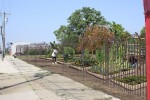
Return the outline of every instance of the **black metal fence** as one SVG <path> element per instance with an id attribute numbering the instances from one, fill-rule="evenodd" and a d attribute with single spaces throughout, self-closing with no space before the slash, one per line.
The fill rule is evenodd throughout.
<path id="1" fill-rule="evenodd" d="M 103 47 L 100 51 L 101 56 L 104 56 L 102 57 L 101 58 L 99 64 L 97 67 L 99 67 L 98 77 L 103 79 L 106 81 L 107 79 L 107 82 L 108 86 L 112 86 L 111 85 L 122 88 L 122 90 L 123 90 L 128 93 L 140 96 L 142 96 L 146 97 L 146 71 L 145 46 L 145 39 L 138 37 L 131 37 L 133 38 L 128 38 L 128 40 L 124 41 L 113 41 L 113 42 L 110 47 L 104 44 L 104 49 Z M 91 71 L 90 74 L 92 74 Z"/>
<path id="2" fill-rule="evenodd" d="M 90 52 L 88 56 L 90 56 L 87 61 L 84 60 L 85 56 L 74 59 L 77 61 L 77 59 L 83 59 L 80 63 L 84 63 L 79 66 L 81 70 L 80 69 L 80 74 L 83 73 L 82 75 L 85 77 L 84 73 L 87 73 L 102 80 L 98 82 L 106 83 L 104 85 L 112 88 L 116 88 L 124 92 L 135 95 L 143 97 L 146 99 L 146 89 L 147 85 L 146 76 L 146 55 L 145 51 L 146 51 L 145 39 L 137 36 L 136 37 L 132 37 L 127 39 L 126 41 L 118 40 L 114 40 L 111 44 L 107 43 L 103 43 L 100 49 L 95 51 L 92 55 Z M 18 45 L 16 49 L 16 52 L 21 55 L 25 55 L 26 56 L 28 60 L 33 59 L 37 59 L 40 57 L 45 59 L 50 57 L 51 52 L 52 48 L 48 45 Z M 91 58 L 95 60 L 89 63 L 93 63 L 89 65 L 91 66 L 86 66 L 86 64 Z"/>

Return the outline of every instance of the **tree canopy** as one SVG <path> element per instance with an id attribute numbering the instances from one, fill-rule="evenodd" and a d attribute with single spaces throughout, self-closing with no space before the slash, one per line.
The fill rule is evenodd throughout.
<path id="1" fill-rule="evenodd" d="M 95 26 L 91 26 L 86 29 L 86 31 L 83 36 L 79 39 L 80 41 L 79 40 L 78 50 L 87 49 L 91 51 L 93 51 L 97 49 L 101 49 L 101 48 L 104 43 L 108 43 L 111 44 L 112 40 L 113 42 L 114 36 L 113 32 L 110 31 L 107 27 L 94 25 Z"/>
<path id="2" fill-rule="evenodd" d="M 54 32 L 55 35 L 57 39 L 63 46 L 67 46 L 71 47 L 76 48 L 81 41 L 79 41 L 79 37 L 81 39 L 82 35 L 83 37 L 86 32 L 87 34 L 87 28 L 92 27 L 94 27 L 95 28 L 94 31 L 97 30 L 95 27 L 95 26 L 99 27 L 101 26 L 109 28 L 109 31 L 110 29 L 113 34 L 114 32 L 114 37 L 121 40 L 125 40 L 126 38 L 130 36 L 130 33 L 126 31 L 125 30 L 122 26 L 121 24 L 116 24 L 118 23 L 112 22 L 113 23 L 106 21 L 106 20 L 101 14 L 101 12 L 96 10 L 93 8 L 88 7 L 84 7 L 81 9 L 77 10 L 71 14 L 71 16 L 67 19 L 68 23 L 69 24 L 65 26 L 65 25 L 60 26 L 60 28 Z M 95 39 L 97 39 L 96 35 L 98 34 L 95 34 Z M 91 32 L 93 31 L 88 31 Z"/>
<path id="3" fill-rule="evenodd" d="M 124 40 L 130 36 L 132 35 L 127 31 L 125 31 L 125 30 L 121 24 L 118 24 L 114 22 L 112 22 L 110 26 L 111 31 L 114 33 L 116 39 L 119 39 Z"/>
<path id="4" fill-rule="evenodd" d="M 84 34 L 85 30 L 86 30 L 87 26 L 100 25 L 107 25 L 110 23 L 108 22 L 107 22 L 103 16 L 102 16 L 100 11 L 97 11 L 93 8 L 88 7 L 84 7 L 81 9 L 77 10 L 73 13 L 72 14 L 68 19 L 68 24 L 67 26 L 61 25 L 59 29 L 54 32 L 55 35 L 58 41 L 62 44 L 68 46 L 76 46 L 78 42 L 78 37 Z"/>
<path id="5" fill-rule="evenodd" d="M 78 40 L 78 36 L 75 34 L 74 34 L 72 30 L 67 26 L 62 25 L 59 29 L 54 32 L 54 34 L 55 34 L 57 39 L 62 45 L 71 47 L 75 48 L 76 47 L 76 43 Z"/>
<path id="6" fill-rule="evenodd" d="M 146 31 L 145 33 L 145 27 L 143 27 L 140 32 L 140 37 L 145 38 Z"/>
<path id="7" fill-rule="evenodd" d="M 109 21 L 108 23 L 103 16 L 102 16 L 100 11 L 97 11 L 93 8 L 88 7 L 84 7 L 81 9 L 77 10 L 73 13 L 72 14 L 68 19 L 68 21 L 69 25 L 74 32 L 75 34 L 82 35 L 85 31 L 87 26 L 100 25 L 108 25 Z"/>

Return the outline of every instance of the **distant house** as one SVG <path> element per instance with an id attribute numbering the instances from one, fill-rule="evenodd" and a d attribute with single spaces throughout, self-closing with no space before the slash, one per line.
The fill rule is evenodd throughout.
<path id="1" fill-rule="evenodd" d="M 23 52 L 23 49 L 19 50 L 18 50 L 17 46 L 25 45 L 29 45 L 31 43 L 23 42 L 15 42 L 17 43 L 12 43 L 10 50 L 10 55 L 13 56 L 14 54 Z"/>

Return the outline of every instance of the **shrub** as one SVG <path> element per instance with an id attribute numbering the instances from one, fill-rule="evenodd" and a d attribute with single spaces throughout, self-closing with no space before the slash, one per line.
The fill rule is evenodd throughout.
<path id="1" fill-rule="evenodd" d="M 98 63 L 100 63 L 104 62 L 105 58 L 105 54 L 101 51 L 103 50 L 96 50 L 96 61 L 97 59 Z"/>
<path id="2" fill-rule="evenodd" d="M 89 52 L 86 48 L 83 53 L 83 55 L 82 53 L 80 58 L 74 58 L 75 65 L 79 66 L 83 66 L 88 67 L 94 65 L 95 61 L 96 62 L 94 58 L 91 57 Z"/>
<path id="3" fill-rule="evenodd" d="M 90 71 L 97 74 L 101 74 L 105 76 L 107 75 L 107 73 L 105 69 L 104 68 L 104 67 L 99 66 L 95 65 L 91 67 L 93 68 L 90 69 Z"/>
<path id="4" fill-rule="evenodd" d="M 69 47 L 64 47 L 64 53 L 63 57 L 64 55 L 64 60 L 67 61 L 71 59 L 73 59 L 73 58 L 75 54 L 75 50 L 73 48 Z"/>

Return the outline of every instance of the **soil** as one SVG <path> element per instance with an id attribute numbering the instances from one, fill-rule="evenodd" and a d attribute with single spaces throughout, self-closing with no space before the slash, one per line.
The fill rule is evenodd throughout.
<path id="1" fill-rule="evenodd" d="M 83 84 L 96 90 L 98 90 L 113 96 L 121 99 L 122 100 L 146 100 L 145 91 L 146 90 L 142 91 L 142 92 L 138 90 L 134 91 L 128 90 L 124 88 L 117 85 L 118 84 L 113 83 L 106 79 L 107 80 L 100 79 L 91 75 L 85 72 L 87 71 L 84 70 L 80 71 L 76 69 L 69 67 L 69 65 L 65 64 L 55 64 L 53 65 L 51 60 L 39 59 L 29 59 L 31 60 L 27 59 L 29 60 L 24 60 L 29 63 L 37 66 L 45 70 L 51 71 L 51 72 L 59 74 L 74 80 Z M 139 94 L 137 95 L 134 94 Z"/>

